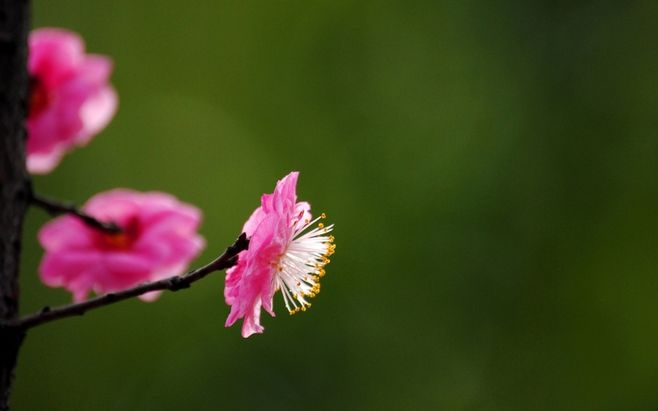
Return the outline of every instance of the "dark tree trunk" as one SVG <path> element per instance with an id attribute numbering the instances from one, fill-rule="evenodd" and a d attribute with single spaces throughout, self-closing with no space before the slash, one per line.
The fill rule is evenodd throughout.
<path id="1" fill-rule="evenodd" d="M 30 180 L 25 168 L 25 119 L 27 107 L 28 78 L 26 66 L 27 54 L 27 36 L 29 28 L 29 0 L 0 0 L 0 319 L 12 319 L 18 315 L 19 292 L 18 282 L 22 224 L 29 199 L 30 187 Z M 0 329 L 0 410 L 7 410 L 9 406 L 9 397 L 17 356 L 23 337 L 23 332 L 15 329 Z"/>

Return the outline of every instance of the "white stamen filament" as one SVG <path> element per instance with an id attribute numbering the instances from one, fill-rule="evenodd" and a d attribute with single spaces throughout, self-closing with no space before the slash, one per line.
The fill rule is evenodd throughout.
<path id="1" fill-rule="evenodd" d="M 326 235 L 333 230 L 333 224 L 326 227 L 321 222 L 313 229 L 309 230 L 316 222 L 327 217 L 323 214 L 313 220 L 307 219 L 303 224 L 299 224 L 304 213 L 300 213 L 299 217 L 292 222 L 293 235 L 290 243 L 280 259 L 276 268 L 275 285 L 277 289 L 281 289 L 285 306 L 291 314 L 306 310 L 311 304 L 305 299 L 315 297 L 320 291 L 320 279 L 325 273 L 324 266 L 330 262 L 329 258 L 335 251 L 334 236 Z"/>

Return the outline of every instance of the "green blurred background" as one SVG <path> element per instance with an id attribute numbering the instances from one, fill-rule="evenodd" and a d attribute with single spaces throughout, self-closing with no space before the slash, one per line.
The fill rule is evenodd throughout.
<path id="1" fill-rule="evenodd" d="M 276 410 L 313 409 L 572 410 L 658 410 L 658 2 L 649 1 L 231 1 L 115 0 L 111 2 L 34 0 L 34 26 L 60 26 L 83 34 L 91 51 L 111 55 L 116 63 L 113 81 L 120 95 L 120 110 L 113 123 L 86 148 L 71 153 L 53 174 L 35 179 L 39 192 L 82 203 L 94 193 L 115 187 L 168 191 L 203 208 L 207 250 L 193 265 L 204 264 L 232 241 L 264 192 L 290 170 L 301 170 L 299 194 L 336 224 L 337 251 L 312 310 L 290 318 L 276 297 L 277 318 L 263 317 L 266 333 L 243 340 L 237 327 L 224 329 L 223 274 L 214 275 L 184 292 L 166 294 L 154 304 L 131 301 L 32 330 L 20 357 L 13 402 L 16 410 Z M 41 285 L 36 272 L 42 252 L 34 236 L 47 217 L 36 209 L 28 217 L 22 279 L 23 313 L 70 301 L 69 293 Z"/>

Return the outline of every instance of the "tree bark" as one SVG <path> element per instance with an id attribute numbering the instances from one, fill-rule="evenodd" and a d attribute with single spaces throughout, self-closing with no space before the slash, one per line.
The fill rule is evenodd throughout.
<path id="1" fill-rule="evenodd" d="M 0 0 L 0 319 L 9 320 L 18 317 L 19 291 L 18 284 L 22 226 L 29 199 L 30 187 L 30 180 L 25 168 L 25 120 L 27 108 L 28 78 L 26 63 L 27 59 L 27 38 L 29 27 L 29 0 Z M 17 356 L 24 336 L 23 331 L 9 327 L 0 329 L 0 410 L 7 410 L 9 406 L 9 398 Z"/>

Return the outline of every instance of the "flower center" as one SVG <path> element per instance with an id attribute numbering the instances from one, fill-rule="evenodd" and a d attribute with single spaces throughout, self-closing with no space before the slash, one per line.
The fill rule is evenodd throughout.
<path id="1" fill-rule="evenodd" d="M 130 249 L 139 236 L 139 223 L 137 218 L 131 218 L 125 226 L 120 233 L 113 233 L 99 232 L 98 240 L 99 244 L 103 249 L 110 250 L 125 250 Z"/>
<path id="2" fill-rule="evenodd" d="M 325 213 L 312 221 L 307 220 L 302 224 L 298 224 L 302 214 L 292 222 L 293 232 L 292 238 L 276 267 L 275 284 L 277 289 L 281 289 L 285 305 L 291 315 L 305 310 L 312 305 L 305 298 L 314 298 L 320 291 L 320 280 L 325 274 L 324 267 L 330 262 L 329 258 L 335 251 L 334 237 L 327 234 L 333 230 L 333 224 L 326 227 L 322 222 L 315 227 L 310 229 L 318 220 L 326 218 Z"/>
<path id="3" fill-rule="evenodd" d="M 133 242 L 131 238 L 126 234 L 122 233 L 116 234 L 105 234 L 103 237 L 103 241 L 105 246 L 110 249 L 128 249 Z"/>
<path id="4" fill-rule="evenodd" d="M 29 86 L 30 90 L 29 103 L 29 116 L 35 116 L 39 114 L 45 110 L 50 104 L 51 98 L 44 84 L 40 81 L 38 77 L 30 77 L 30 82 Z"/>

